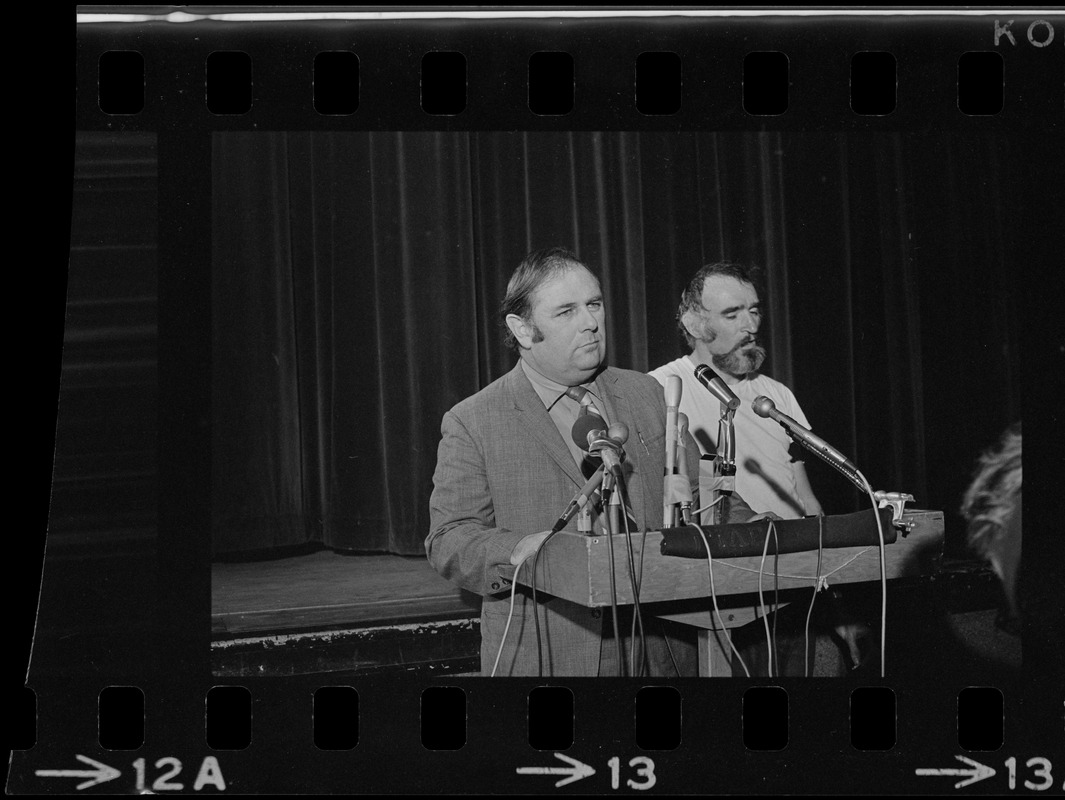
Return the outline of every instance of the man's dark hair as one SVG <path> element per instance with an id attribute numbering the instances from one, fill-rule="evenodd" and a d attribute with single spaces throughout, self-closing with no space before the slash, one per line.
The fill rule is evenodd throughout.
<path id="1" fill-rule="evenodd" d="M 590 270 L 572 251 L 561 247 L 552 247 L 534 251 L 527 255 L 513 273 L 509 281 L 505 297 L 500 307 L 500 321 L 504 329 L 506 346 L 517 351 L 521 347 L 506 322 L 507 315 L 514 314 L 526 321 L 530 321 L 533 294 L 545 281 L 575 267 L 583 267 Z"/>
<path id="2" fill-rule="evenodd" d="M 702 266 L 693 277 L 682 293 L 676 319 L 678 332 L 692 351 L 695 347 L 695 341 L 683 324 L 684 315 L 689 312 L 703 314 L 702 295 L 706 279 L 712 276 L 731 277 L 741 282 L 753 285 L 761 300 L 764 296 L 762 285 L 762 272 L 759 267 L 746 265 L 734 262 L 714 262 Z"/>

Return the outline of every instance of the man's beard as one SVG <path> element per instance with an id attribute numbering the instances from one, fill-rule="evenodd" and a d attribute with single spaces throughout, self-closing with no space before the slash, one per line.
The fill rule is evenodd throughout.
<path id="1" fill-rule="evenodd" d="M 736 377 L 741 377 L 751 372 L 757 371 L 765 360 L 767 353 L 765 348 L 756 344 L 751 347 L 752 342 L 749 341 L 735 347 L 726 354 L 716 354 L 712 356 L 713 363 L 719 370 Z"/>

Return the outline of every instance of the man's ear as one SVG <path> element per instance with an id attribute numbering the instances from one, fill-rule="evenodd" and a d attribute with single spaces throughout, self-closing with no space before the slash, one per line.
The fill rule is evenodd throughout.
<path id="1" fill-rule="evenodd" d="M 702 339 L 698 316 L 695 312 L 688 310 L 682 315 L 680 320 L 681 324 L 690 337 L 698 340 Z"/>
<path id="2" fill-rule="evenodd" d="M 533 340 L 533 336 L 534 330 L 531 324 L 521 317 L 515 314 L 508 314 L 505 319 L 506 324 L 518 342 L 522 349 L 529 349 Z"/>

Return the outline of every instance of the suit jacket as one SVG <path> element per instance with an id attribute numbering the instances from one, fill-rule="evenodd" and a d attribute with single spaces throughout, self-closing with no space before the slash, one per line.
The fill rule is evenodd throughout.
<path id="1" fill-rule="evenodd" d="M 509 609 L 509 586 L 500 573 L 510 571 L 510 554 L 520 539 L 529 534 L 549 530 L 586 479 L 519 363 L 513 370 L 445 413 L 430 505 L 431 529 L 425 543 L 428 559 L 440 574 L 463 588 L 483 596 L 481 621 L 483 674 L 489 675 L 501 643 Z M 630 435 L 625 445 L 628 494 L 635 519 L 642 529 L 658 529 L 660 524 L 665 455 L 665 404 L 662 385 L 644 373 L 608 367 L 597 378 L 608 419 L 627 423 Z M 544 675 L 594 676 L 598 674 L 603 617 L 601 611 L 538 593 Z M 497 675 L 537 675 L 538 662 L 531 596 L 519 592 Z M 689 435 L 686 450 L 693 483 L 697 483 L 699 451 Z M 729 521 L 742 521 L 755 513 L 736 497 Z"/>

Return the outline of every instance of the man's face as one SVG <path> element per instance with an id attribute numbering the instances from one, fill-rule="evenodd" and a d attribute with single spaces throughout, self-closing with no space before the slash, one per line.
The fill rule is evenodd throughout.
<path id="1" fill-rule="evenodd" d="M 605 312 L 601 289 L 597 279 L 583 266 L 576 265 L 547 280 L 533 293 L 530 320 L 526 321 L 512 315 L 508 322 L 523 348 L 522 357 L 541 374 L 563 385 L 571 386 L 586 382 L 595 375 L 605 358 Z"/>
<path id="2" fill-rule="evenodd" d="M 710 355 L 715 368 L 739 378 L 759 368 L 767 355 L 765 349 L 757 344 L 756 336 L 761 323 L 761 309 L 757 292 L 752 285 L 727 276 L 713 275 L 705 279 L 701 301 L 705 311 L 691 320 L 688 329 L 697 340 L 697 350 L 703 351 L 700 355 Z"/>

